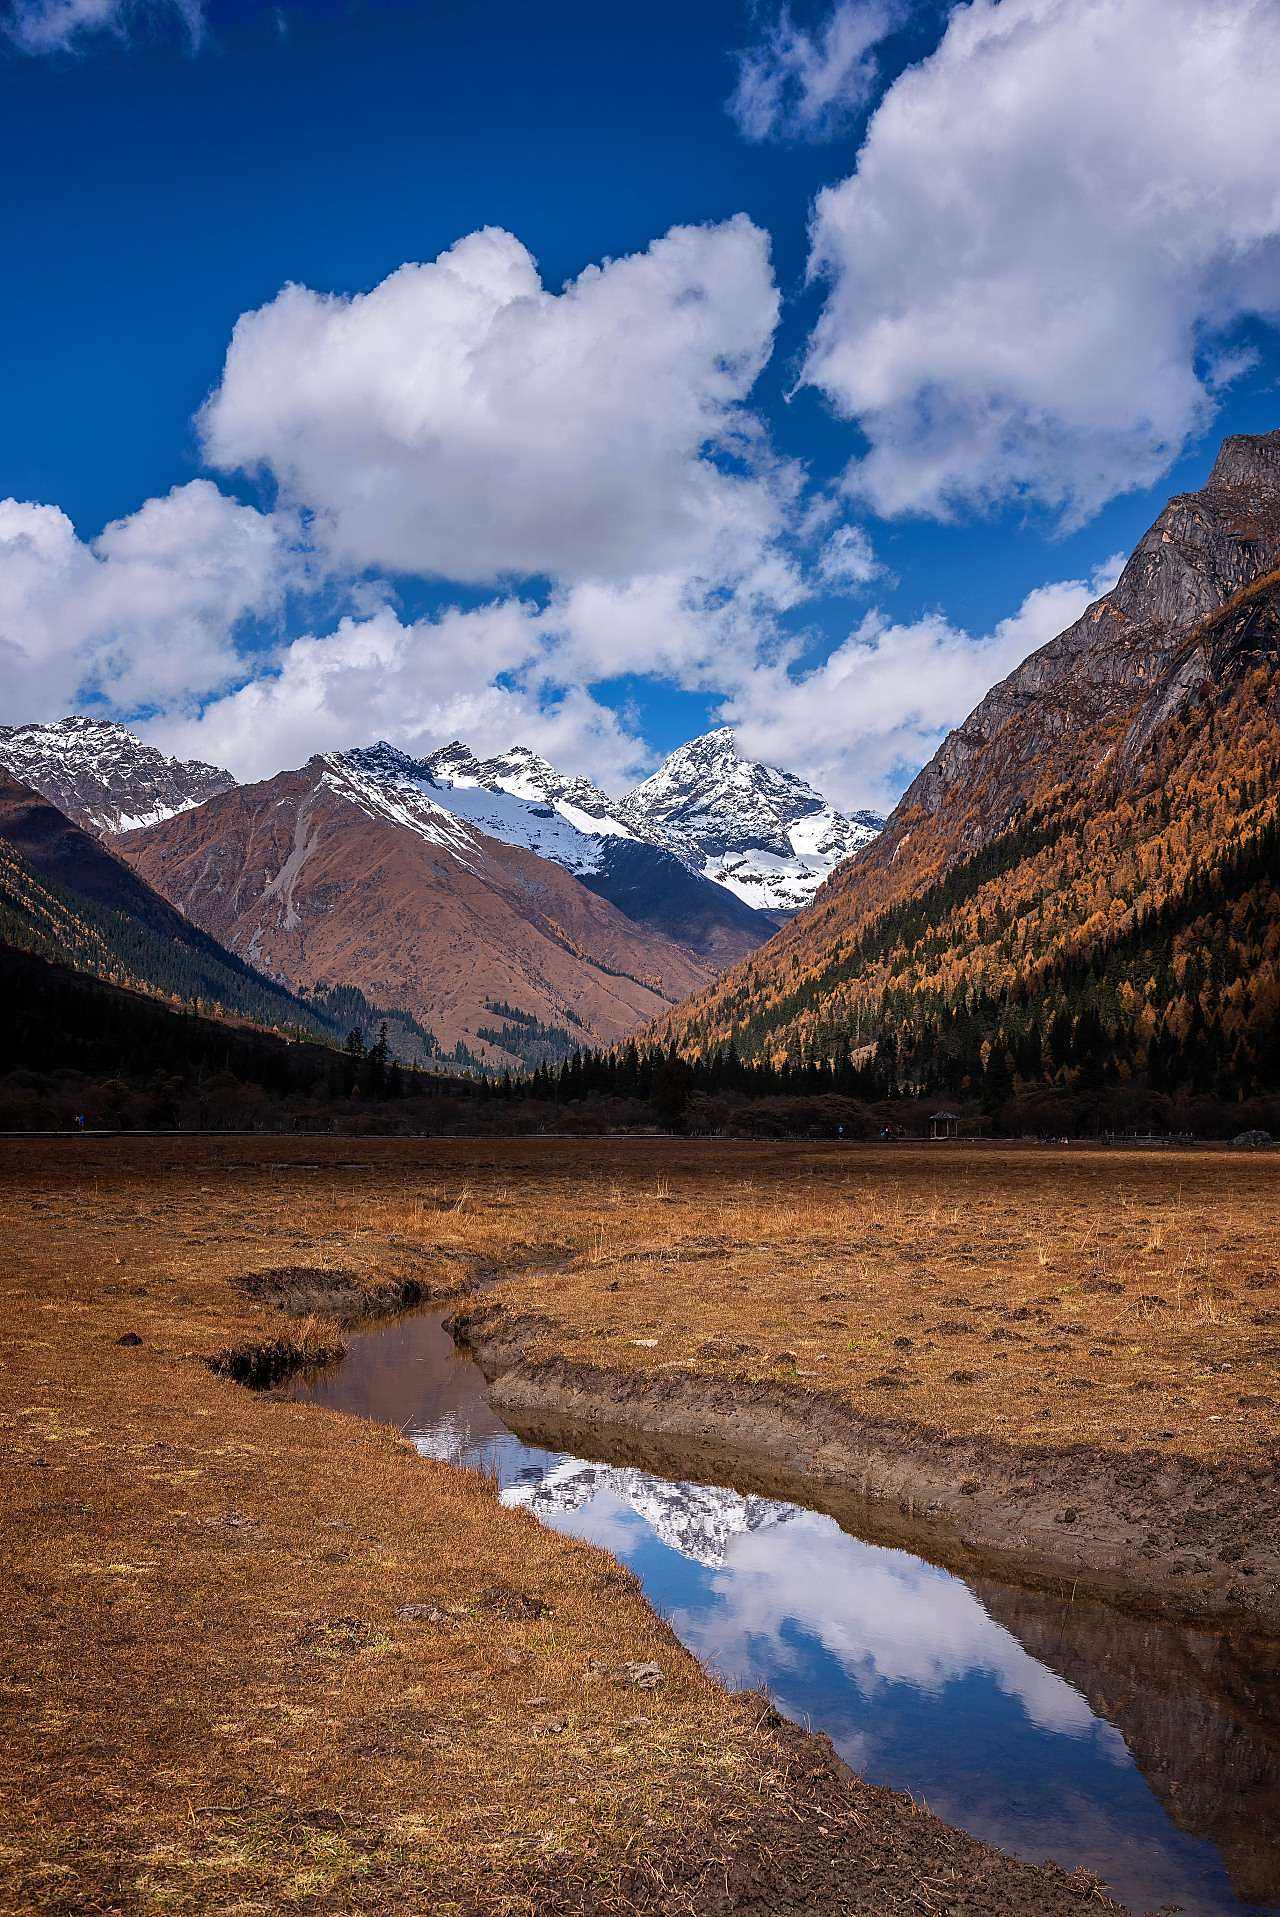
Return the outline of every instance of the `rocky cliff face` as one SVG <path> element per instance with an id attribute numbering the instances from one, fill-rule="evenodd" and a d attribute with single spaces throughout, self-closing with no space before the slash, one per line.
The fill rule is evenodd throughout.
<path id="1" fill-rule="evenodd" d="M 81 827 L 99 834 L 116 833 L 154 823 L 199 804 L 235 784 L 229 772 L 202 762 L 174 760 L 146 745 L 120 725 L 73 714 L 53 724 L 31 724 L 0 727 L 0 766 L 43 796 Z"/>
<path id="2" fill-rule="evenodd" d="M 1198 625 L 1280 561 L 1280 433 L 1225 440 L 1204 489 L 1173 498 L 1133 552 L 1115 588 L 996 686 L 941 748 L 908 789 L 889 823 L 880 856 L 891 858 L 906 832 L 946 811 L 972 787 L 981 793 L 981 807 L 966 807 L 966 848 L 997 836 L 1031 799 L 1070 777 L 1094 778 L 1118 743 L 1109 734 L 1114 719 L 1148 707 L 1155 693 L 1165 718 L 1200 682 L 1184 674 L 1171 683 L 1181 650 Z"/>

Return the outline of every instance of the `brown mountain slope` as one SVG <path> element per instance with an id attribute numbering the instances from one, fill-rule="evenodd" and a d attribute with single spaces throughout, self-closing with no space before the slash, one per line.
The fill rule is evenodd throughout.
<path id="1" fill-rule="evenodd" d="M 389 793 L 334 755 L 317 757 L 302 769 L 213 797 L 199 807 L 114 842 L 138 872 L 189 917 L 255 964 L 293 987 L 352 983 L 379 1002 L 404 1006 L 429 1027 L 447 1049 L 460 1042 L 490 1063 L 508 1063 L 502 1047 L 480 1035 L 503 1027 L 494 1005 L 513 1006 L 584 1043 L 611 1043 L 708 981 L 712 968 L 679 945 L 631 921 L 556 864 L 486 836 L 421 795 Z"/>
<path id="2" fill-rule="evenodd" d="M 1171 1049 L 1248 1053 L 1230 1089 L 1251 1089 L 1275 1023 L 1277 903 L 1271 877 L 1280 769 L 1277 657 L 1280 645 L 1280 433 L 1226 441 L 1204 490 L 1174 499 L 1136 549 L 1115 589 L 990 693 L 914 781 L 878 839 L 831 879 L 806 913 L 662 1026 L 691 1051 L 728 1041 L 754 1057 L 879 1049 L 882 1089 L 975 1090 L 993 1050 L 1024 1084 L 1065 1083 L 1100 1065 L 1159 1083 Z"/>
<path id="3" fill-rule="evenodd" d="M 213 1013 L 291 1029 L 306 1028 L 319 1036 L 326 1028 L 305 1007 L 180 914 L 119 857 L 36 792 L 0 772 L 0 943 L 134 990 Z"/>

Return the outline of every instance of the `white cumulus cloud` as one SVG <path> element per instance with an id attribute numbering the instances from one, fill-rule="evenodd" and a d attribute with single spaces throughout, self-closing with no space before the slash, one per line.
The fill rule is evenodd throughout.
<path id="1" fill-rule="evenodd" d="M 1123 556 L 1115 555 L 1089 578 L 1050 583 L 1029 593 L 1017 611 L 985 635 L 970 635 L 938 611 L 908 623 L 893 623 L 879 609 L 868 613 L 854 632 L 813 669 L 795 674 L 784 660 L 753 671 L 725 701 L 721 717 L 736 727 L 744 752 L 769 762 L 798 767 L 830 798 L 849 807 L 890 807 L 900 794 L 906 777 L 930 757 L 948 730 L 961 722 L 990 688 L 1031 653 L 1067 627 L 1118 578 Z"/>
<path id="2" fill-rule="evenodd" d="M 900 24 L 901 9 L 895 0 L 838 0 L 819 29 L 813 32 L 799 26 L 786 6 L 769 22 L 760 41 L 738 55 L 738 82 L 728 107 L 744 136 L 754 141 L 791 136 L 811 139 L 832 136 L 870 103 L 880 73 L 874 48 Z"/>
<path id="3" fill-rule="evenodd" d="M 743 1687 L 766 1679 L 785 1691 L 785 1671 L 802 1670 L 817 1646 L 837 1664 L 846 1683 L 867 1699 L 898 1684 L 935 1697 L 951 1684 L 981 1674 L 1020 1703 L 1030 1721 L 1043 1728 L 1070 1737 L 1097 1736 L 1124 1751 L 1116 1734 L 1096 1720 L 1080 1694 L 1029 1654 L 1010 1633 L 993 1621 L 965 1583 L 900 1551 L 870 1545 L 841 1531 L 830 1518 L 802 1511 L 786 1524 L 747 1532 L 730 1540 L 725 1568 L 711 1579 L 718 1603 L 699 1611 L 677 1611 L 673 1620 L 681 1638 L 728 1680 Z"/>
<path id="4" fill-rule="evenodd" d="M 1243 316 L 1280 316 L 1280 6 L 1267 0 L 970 0 L 954 8 L 938 50 L 891 85 L 871 121 L 853 174 L 819 195 L 813 223 L 811 269 L 827 281 L 827 301 L 810 343 L 805 376 L 862 428 L 870 446 L 849 471 L 847 484 L 878 512 L 947 514 L 1027 498 L 1077 523 L 1118 492 L 1152 484 L 1213 414 L 1210 388 L 1245 369 L 1229 338 Z"/>
<path id="5" fill-rule="evenodd" d="M 846 524 L 837 528 L 827 539 L 818 557 L 818 573 L 825 584 L 838 589 L 856 588 L 868 584 L 883 574 L 884 568 L 877 558 L 869 536 L 862 526 Z"/>
<path id="6" fill-rule="evenodd" d="M 584 686 L 555 684 L 545 676 L 543 622 L 536 607 L 512 598 L 474 609 L 446 609 L 433 618 L 404 623 L 390 608 L 342 620 L 331 634 L 300 636 L 277 650 L 245 684 L 208 703 L 198 716 L 162 716 L 143 728 L 149 738 L 168 751 L 224 764 L 243 779 L 259 778 L 302 763 L 316 752 L 365 744 L 381 737 L 418 754 L 459 737 L 483 754 L 526 743 L 556 762 L 610 784 L 625 784 L 645 766 L 646 749 L 613 710 L 598 703 Z"/>
<path id="7" fill-rule="evenodd" d="M 287 514 L 265 514 L 228 498 L 208 480 L 195 480 L 111 523 L 92 542 L 81 541 L 68 517 L 56 506 L 0 499 L 0 704 L 13 719 L 53 718 L 90 693 L 100 693 L 120 708 L 206 694 L 239 672 L 234 635 L 241 620 L 275 614 L 302 571 L 294 523 Z"/>
<path id="8" fill-rule="evenodd" d="M 293 285 L 235 327 L 221 381 L 202 413 L 203 444 L 214 466 L 271 473 L 286 499 L 314 512 L 314 534 L 338 563 L 476 582 L 538 575 L 561 581 L 677 570 L 731 584 L 756 571 L 784 524 L 793 479 L 770 459 L 761 428 L 744 403 L 770 350 L 779 307 L 765 235 L 743 215 L 719 225 L 675 228 L 640 254 L 590 267 L 558 293 L 545 289 L 532 256 L 512 234 L 493 228 L 470 234 L 429 263 L 404 265 L 366 295 L 338 298 Z"/>

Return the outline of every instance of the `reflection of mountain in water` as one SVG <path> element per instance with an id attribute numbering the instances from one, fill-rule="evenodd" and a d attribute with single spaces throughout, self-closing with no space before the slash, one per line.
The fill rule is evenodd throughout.
<path id="1" fill-rule="evenodd" d="M 661 1542 L 688 1558 L 714 1570 L 724 1565 L 730 1541 L 737 1536 L 786 1523 L 796 1515 L 796 1507 L 723 1488 L 669 1481 L 630 1467 L 615 1467 L 567 1458 L 538 1477 L 510 1485 L 501 1493 L 504 1504 L 522 1506 L 541 1518 L 585 1507 L 600 1493 L 608 1493 L 643 1518 Z"/>
<path id="2" fill-rule="evenodd" d="M 1146 1780 L 1177 1825 L 1216 1844 L 1242 1901 L 1270 1904 L 1280 1900 L 1280 1684 L 1273 1645 L 1238 1645 L 1221 1632 L 1144 1621 L 1095 1603 L 1063 1601 L 983 1580 L 972 1584 L 989 1613 L 1017 1637 L 1031 1654 L 1082 1692 L 1094 1710 L 1118 1727 Z"/>

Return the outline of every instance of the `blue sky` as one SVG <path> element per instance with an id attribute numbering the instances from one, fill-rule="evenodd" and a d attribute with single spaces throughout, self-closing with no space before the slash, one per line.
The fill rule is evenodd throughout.
<path id="1" fill-rule="evenodd" d="M 1280 426 L 1274 321 L 1280 309 L 1280 9 L 1270 0 L 984 0 L 957 7 L 858 0 L 779 10 L 708 1 L 627 9 L 300 0 L 277 8 L 228 0 L 0 0 L 0 153 L 8 194 L 0 506 L 0 699 L 10 722 L 79 706 L 136 718 L 157 741 L 259 776 L 316 750 L 385 734 L 422 748 L 461 730 L 489 750 L 518 736 L 616 786 L 691 733 L 729 717 L 748 748 L 808 772 L 846 803 L 884 803 L 991 680 L 1078 612 L 1172 491 L 1201 482 L 1221 434 Z M 360 305 L 407 262 L 428 262 L 488 228 L 509 235 Z M 235 374 L 223 365 L 237 321 L 262 309 Z"/>

